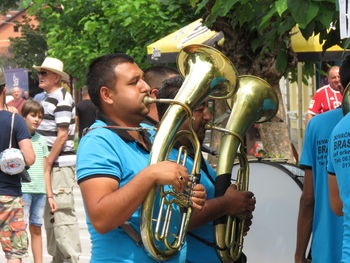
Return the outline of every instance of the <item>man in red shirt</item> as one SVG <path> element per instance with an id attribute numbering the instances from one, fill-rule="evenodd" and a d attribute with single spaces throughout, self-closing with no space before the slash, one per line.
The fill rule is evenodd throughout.
<path id="1" fill-rule="evenodd" d="M 339 66 L 332 66 L 328 71 L 328 75 L 327 79 L 329 84 L 318 89 L 311 100 L 309 105 L 307 117 L 307 121 L 311 119 L 312 117 L 316 115 L 336 108 L 340 106 L 342 99 L 342 95 L 339 90 L 341 87 L 339 72 Z"/>

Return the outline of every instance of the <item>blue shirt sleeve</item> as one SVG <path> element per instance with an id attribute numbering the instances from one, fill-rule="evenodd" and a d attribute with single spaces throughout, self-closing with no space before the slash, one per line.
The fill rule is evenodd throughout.
<path id="1" fill-rule="evenodd" d="M 303 166 L 307 166 L 312 168 L 312 167 L 314 163 L 314 158 L 313 154 L 314 150 L 313 140 L 314 136 L 313 137 L 314 125 L 313 119 L 311 119 L 308 124 L 306 129 L 306 133 L 305 133 L 303 146 L 302 153 L 300 161 L 300 165 Z"/>
<path id="2" fill-rule="evenodd" d="M 116 150 L 115 143 L 115 139 L 111 138 L 111 131 L 105 131 L 108 129 L 97 129 L 89 132 L 87 135 L 83 137 L 79 144 L 77 158 L 77 177 L 78 181 L 86 177 L 96 175 L 110 175 L 111 177 L 115 176 L 118 181 L 120 181 L 122 173 L 121 162 L 119 154 Z M 117 137 L 116 135 L 112 135 L 112 136 Z"/>

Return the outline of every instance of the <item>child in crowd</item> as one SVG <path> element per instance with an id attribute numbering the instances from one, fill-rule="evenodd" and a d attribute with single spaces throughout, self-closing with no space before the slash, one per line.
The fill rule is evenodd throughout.
<path id="1" fill-rule="evenodd" d="M 54 200 L 51 185 L 51 177 L 50 175 L 51 167 L 47 164 L 46 159 L 49 153 L 45 138 L 36 132 L 37 129 L 44 117 L 44 110 L 40 103 L 29 99 L 24 105 L 22 111 L 22 115 L 26 122 L 29 131 L 31 135 L 31 140 L 36 157 L 35 163 L 30 167 L 28 171 L 31 178 L 31 182 L 22 184 L 23 199 L 25 203 L 24 209 L 24 213 L 27 225 L 29 224 L 29 230 L 31 237 L 31 243 L 32 251 L 35 263 L 42 263 L 43 261 L 41 228 L 43 219 L 43 213 L 47 198 L 49 204 L 52 212 L 56 212 L 56 204 Z"/>

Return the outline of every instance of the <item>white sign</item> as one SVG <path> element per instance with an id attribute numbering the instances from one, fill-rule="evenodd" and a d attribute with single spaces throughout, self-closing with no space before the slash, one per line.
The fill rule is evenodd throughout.
<path id="1" fill-rule="evenodd" d="M 341 39 L 348 38 L 350 37 L 350 6 L 349 0 L 339 0 L 339 10 L 340 18 L 339 23 L 340 21 L 340 37 Z"/>

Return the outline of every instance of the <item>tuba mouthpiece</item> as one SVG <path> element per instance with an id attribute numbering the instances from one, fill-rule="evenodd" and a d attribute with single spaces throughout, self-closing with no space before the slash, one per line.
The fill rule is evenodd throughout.
<path id="1" fill-rule="evenodd" d="M 143 102 L 146 106 L 147 105 L 157 102 L 155 101 L 157 100 L 149 96 L 145 96 L 143 100 Z"/>

